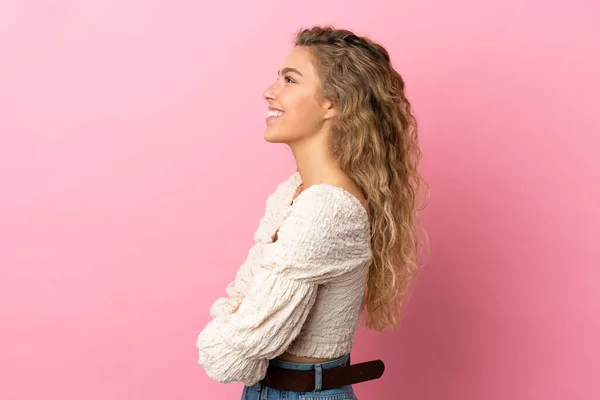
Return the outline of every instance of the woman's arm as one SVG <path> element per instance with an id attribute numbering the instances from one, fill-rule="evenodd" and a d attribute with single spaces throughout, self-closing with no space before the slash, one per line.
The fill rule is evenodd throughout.
<path id="1" fill-rule="evenodd" d="M 264 377 L 269 360 L 284 352 L 298 335 L 316 298 L 317 285 L 290 280 L 262 268 L 256 275 L 256 285 L 252 286 L 247 296 L 240 304 L 237 310 L 227 316 L 216 318 L 209 322 L 198 337 L 199 362 L 204 368 L 209 377 L 220 382 L 242 382 L 249 386 L 254 385 Z"/>
<path id="2" fill-rule="evenodd" d="M 330 193 L 307 189 L 304 196 L 300 197 L 279 229 L 278 240 L 265 246 L 257 263 L 249 290 L 235 311 L 210 321 L 198 337 L 199 362 L 211 378 L 221 382 L 241 382 L 250 386 L 264 378 L 269 360 L 283 353 L 299 334 L 316 299 L 318 286 L 340 277 L 355 268 L 367 265 L 370 259 L 369 241 L 364 219 L 357 219 L 350 203 L 329 198 Z"/>

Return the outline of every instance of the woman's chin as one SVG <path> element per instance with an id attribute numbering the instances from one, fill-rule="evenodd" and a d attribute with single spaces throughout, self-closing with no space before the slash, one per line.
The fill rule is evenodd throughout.
<path id="1" fill-rule="evenodd" d="M 273 131 L 268 128 L 267 128 L 264 133 L 264 137 L 265 141 L 272 143 L 279 143 L 281 142 L 281 138 Z"/>

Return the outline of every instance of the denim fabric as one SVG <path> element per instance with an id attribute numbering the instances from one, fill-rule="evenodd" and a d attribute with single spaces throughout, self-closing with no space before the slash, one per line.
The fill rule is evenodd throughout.
<path id="1" fill-rule="evenodd" d="M 279 368 L 294 370 L 316 370 L 316 387 L 314 391 L 310 392 L 299 392 L 275 390 L 266 386 L 261 382 L 251 386 L 245 386 L 243 391 L 241 400 L 357 400 L 351 385 L 341 387 L 327 390 L 318 390 L 321 386 L 321 370 L 332 368 L 346 364 L 349 360 L 349 353 L 339 358 L 326 362 L 313 364 L 309 363 L 297 363 L 273 359 L 269 364 Z"/>

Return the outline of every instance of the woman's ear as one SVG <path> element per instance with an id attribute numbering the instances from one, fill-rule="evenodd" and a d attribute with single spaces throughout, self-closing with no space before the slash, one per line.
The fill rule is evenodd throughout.
<path id="1" fill-rule="evenodd" d="M 327 99 L 323 102 L 323 107 L 325 110 L 324 119 L 330 119 L 336 116 L 338 111 L 337 107 L 335 103 Z"/>

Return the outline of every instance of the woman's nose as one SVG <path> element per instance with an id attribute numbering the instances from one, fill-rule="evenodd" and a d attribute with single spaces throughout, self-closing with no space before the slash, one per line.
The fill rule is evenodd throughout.
<path id="1" fill-rule="evenodd" d="M 276 82 L 272 84 L 264 91 L 263 95 L 266 100 L 272 100 L 276 97 L 277 91 L 277 82 Z"/>

